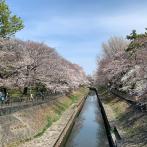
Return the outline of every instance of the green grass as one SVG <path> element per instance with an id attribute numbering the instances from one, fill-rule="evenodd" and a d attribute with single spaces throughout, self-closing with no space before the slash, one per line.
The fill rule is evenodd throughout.
<path id="1" fill-rule="evenodd" d="M 74 103 L 78 101 L 78 96 L 74 95 L 71 95 L 70 98 L 72 101 L 72 103 Z"/>
<path id="2" fill-rule="evenodd" d="M 68 105 L 63 103 L 58 103 L 60 102 L 56 103 L 54 109 L 55 113 L 56 114 L 51 117 L 51 116 L 48 117 L 46 126 L 38 133 L 33 137 L 36 138 L 42 136 L 47 129 L 51 126 L 53 122 L 55 122 L 60 119 L 60 118 L 62 114 L 68 107 Z"/>
<path id="3" fill-rule="evenodd" d="M 137 133 L 135 132 L 139 132 L 138 128 L 130 127 L 128 128 L 126 128 L 124 129 L 128 136 L 131 137 L 135 134 Z"/>
<path id="4" fill-rule="evenodd" d="M 48 117 L 46 126 L 38 133 L 33 137 L 36 138 L 42 136 L 47 129 L 52 125 L 53 120 L 49 117 Z M 55 121 L 55 120 L 54 119 L 54 121 Z"/>
<path id="5" fill-rule="evenodd" d="M 48 117 L 46 126 L 38 133 L 33 137 L 36 138 L 37 138 L 43 135 L 46 130 L 52 125 L 52 123 L 58 120 L 59 120 L 59 119 L 64 111 L 70 106 L 66 103 L 67 102 L 61 103 L 57 102 L 54 107 L 55 115 L 51 117 L 50 116 Z M 72 100 L 72 103 L 74 103 L 78 101 L 78 96 L 72 95 L 71 97 L 70 95 L 70 99 Z"/>
<path id="6" fill-rule="evenodd" d="M 18 97 L 22 95 L 21 91 L 18 89 L 12 89 L 8 90 L 8 92 L 11 97 Z"/>

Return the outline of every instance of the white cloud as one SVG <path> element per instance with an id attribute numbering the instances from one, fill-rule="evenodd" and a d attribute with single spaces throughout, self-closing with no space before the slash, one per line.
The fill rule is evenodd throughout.
<path id="1" fill-rule="evenodd" d="M 80 16 L 78 17 L 73 18 L 67 17 L 63 17 L 60 16 L 56 17 L 46 19 L 46 18 L 40 22 L 39 22 L 36 20 L 30 24 L 30 23 L 27 25 L 26 26 L 22 32 L 24 35 L 31 36 L 41 36 L 49 34 L 50 35 L 76 35 L 85 34 L 85 35 L 90 33 L 98 29 L 98 23 L 97 18 L 88 18 Z"/>
<path id="2" fill-rule="evenodd" d="M 38 37 L 56 35 L 64 35 L 76 36 L 92 34 L 105 32 L 109 31 L 113 33 L 118 32 L 123 32 L 127 31 L 127 32 L 133 29 L 137 29 L 141 31 L 146 27 L 147 23 L 147 11 L 143 10 L 143 11 L 138 10 L 139 11 L 127 11 L 124 13 L 120 13 L 111 15 L 102 15 L 96 14 L 90 17 L 88 17 L 85 15 L 74 16 L 70 17 L 71 16 L 57 16 L 49 17 L 45 16 L 41 21 L 35 20 L 32 23 L 26 24 L 26 28 L 19 34 L 18 32 L 18 36 L 19 36 L 23 33 L 24 36 L 29 36 L 33 38 Z"/>
<path id="3" fill-rule="evenodd" d="M 48 45 L 56 48 L 62 55 L 71 60 L 81 65 L 89 72 L 90 70 L 88 66 L 93 70 L 95 67 L 94 62 L 95 64 L 95 59 L 96 53 L 101 55 L 101 43 L 108 38 L 113 35 L 125 35 L 129 33 L 132 29 L 136 29 L 137 31 L 142 32 L 147 25 L 147 9 L 139 9 L 135 8 L 132 8 L 120 11 L 117 13 L 104 14 L 100 14 L 96 12 L 92 13 L 89 15 L 82 13 L 77 14 L 70 16 L 71 15 L 42 16 L 41 21 L 35 18 L 28 22 L 26 22 L 26 26 L 23 31 L 19 32 L 17 36 L 24 39 L 31 39 L 48 43 Z M 81 57 L 79 60 L 79 55 Z"/>
<path id="4" fill-rule="evenodd" d="M 144 8 L 141 12 L 141 10 L 135 11 L 127 11 L 124 13 L 118 14 L 120 13 L 113 15 L 109 16 L 101 17 L 100 22 L 100 26 L 104 28 L 108 31 L 109 30 L 113 33 L 118 32 L 123 33 L 121 34 L 127 33 L 133 29 L 135 29 L 139 31 L 139 32 L 143 32 L 145 27 L 147 27 L 147 9 L 145 12 Z"/>

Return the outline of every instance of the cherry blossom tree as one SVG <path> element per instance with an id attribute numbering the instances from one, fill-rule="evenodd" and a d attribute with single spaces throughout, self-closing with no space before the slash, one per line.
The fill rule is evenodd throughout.
<path id="1" fill-rule="evenodd" d="M 128 42 L 126 41 L 122 38 L 117 37 L 113 37 L 108 40 L 109 41 L 105 43 L 104 42 L 102 46 L 104 51 L 104 56 L 100 61 L 98 58 L 97 63 L 97 79 L 98 83 L 102 83 L 104 85 L 110 84 L 111 82 L 111 86 L 114 86 L 115 84 L 115 87 L 119 86 L 118 83 L 120 84 L 120 80 L 119 80 L 123 73 L 124 74 L 125 74 L 127 70 L 130 65 L 130 62 L 129 62 L 127 53 L 125 51 L 126 46 L 127 48 Z"/>
<path id="2" fill-rule="evenodd" d="M 147 60 L 147 46 L 146 41 L 147 39 L 146 34 L 137 35 L 137 38 L 135 38 L 128 44 L 125 40 L 117 38 L 112 38 L 107 42 L 103 44 L 104 55 L 102 59 L 100 61 L 98 58 L 97 63 L 96 80 L 99 85 L 103 85 L 104 86 L 109 85 L 109 88 L 114 88 L 119 90 L 124 91 L 132 95 L 136 95 L 141 98 L 147 96 L 147 67 L 146 68 Z"/>
<path id="3" fill-rule="evenodd" d="M 85 73 L 84 73 L 82 68 L 77 65 L 72 63 L 68 61 L 62 57 L 53 49 L 42 43 L 38 43 L 31 41 L 24 41 L 12 39 L 8 40 L 1 39 L 0 42 L 0 82 L 1 86 L 8 87 L 18 87 L 24 92 L 22 93 L 27 93 L 27 89 L 31 87 L 32 86 L 36 86 L 37 83 L 42 83 L 47 89 L 50 93 L 65 93 L 75 89 L 82 85 L 87 83 L 87 79 Z"/>

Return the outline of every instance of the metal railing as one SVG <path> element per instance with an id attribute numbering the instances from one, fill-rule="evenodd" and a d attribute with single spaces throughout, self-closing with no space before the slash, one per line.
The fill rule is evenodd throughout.
<path id="1" fill-rule="evenodd" d="M 16 112 L 16 111 L 26 108 L 41 104 L 54 101 L 56 99 L 58 99 L 56 98 L 63 96 L 60 94 L 61 95 L 57 94 L 59 95 L 50 95 L 42 97 L 37 97 L 31 100 L 32 99 L 29 99 L 17 101 L 13 102 L 15 101 L 11 101 L 8 103 L 1 103 L 0 106 L 0 116 L 5 115 Z"/>

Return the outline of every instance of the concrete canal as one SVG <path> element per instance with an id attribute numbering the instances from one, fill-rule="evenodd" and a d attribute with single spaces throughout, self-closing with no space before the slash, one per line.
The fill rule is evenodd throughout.
<path id="1" fill-rule="evenodd" d="M 109 147 L 109 146 L 105 129 L 102 117 L 99 106 L 98 104 L 96 95 L 89 95 L 86 100 L 82 110 L 76 121 L 74 126 L 68 139 L 67 140 L 65 147 Z"/>

